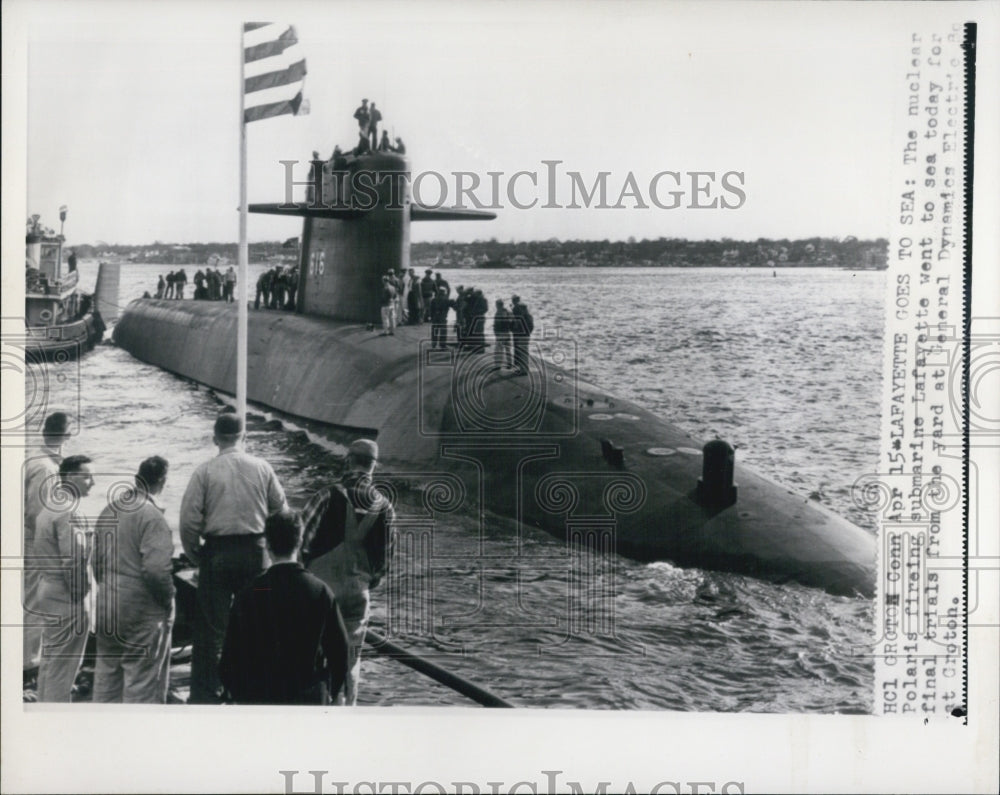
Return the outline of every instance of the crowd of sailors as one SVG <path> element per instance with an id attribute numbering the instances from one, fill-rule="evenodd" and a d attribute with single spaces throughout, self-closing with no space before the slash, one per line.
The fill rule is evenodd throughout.
<path id="1" fill-rule="evenodd" d="M 263 303 L 264 308 L 294 311 L 296 307 L 296 299 L 299 277 L 298 270 L 293 267 L 284 267 L 279 266 L 266 271 L 259 276 L 256 283 L 256 296 L 254 302 L 254 309 L 260 309 Z"/>
<path id="2" fill-rule="evenodd" d="M 244 421 L 234 413 L 223 412 L 215 420 L 212 437 L 218 453 L 192 471 L 180 507 L 179 526 L 184 555 L 198 570 L 189 703 L 356 704 L 362 648 L 370 613 L 370 592 L 386 573 L 395 539 L 393 505 L 371 483 L 379 452 L 374 441 L 362 438 L 350 444 L 342 472 L 317 491 L 300 512 L 289 508 L 281 482 L 268 462 L 244 451 Z M 91 629 L 97 634 L 93 697 L 94 702 L 165 703 L 168 695 L 176 593 L 172 534 L 159 500 L 169 473 L 169 462 L 156 454 L 143 460 L 127 489 L 111 483 L 107 505 L 94 522 L 82 513 L 79 503 L 96 485 L 91 456 L 62 454 L 72 430 L 69 415 L 55 411 L 45 419 L 41 446 L 30 452 L 24 470 L 24 664 L 26 681 L 37 667 L 37 700 L 52 702 L 79 700 L 83 694 L 76 682 Z"/>
<path id="3" fill-rule="evenodd" d="M 234 302 L 237 277 L 234 267 L 230 266 L 224 274 L 219 268 L 207 267 L 203 270 L 199 269 L 195 274 L 193 280 L 195 287 L 193 298 L 197 300 L 223 300 L 227 302 Z M 188 280 L 186 271 L 182 268 L 175 272 L 169 272 L 165 277 L 160 274 L 155 297 L 159 299 L 183 299 Z"/>
<path id="4" fill-rule="evenodd" d="M 397 326 L 430 323 L 432 348 L 446 348 L 449 344 L 449 329 L 453 334 L 453 341 L 463 352 L 482 353 L 487 348 L 486 333 L 490 303 L 480 288 L 458 285 L 453 296 L 451 286 L 440 273 L 427 268 L 422 279 L 412 269 L 387 270 L 381 279 L 379 298 L 380 316 L 372 325 L 381 325 L 383 335 L 394 335 Z M 509 307 L 502 298 L 494 300 L 493 325 L 495 365 L 499 368 L 513 368 L 518 376 L 527 374 L 529 340 L 534 328 L 534 322 L 527 305 L 516 295 L 511 295 Z M 276 266 L 262 273 L 257 279 L 254 308 L 295 311 L 299 277 L 297 268 Z M 231 266 L 225 274 L 210 268 L 195 274 L 195 299 L 234 301 L 236 273 Z M 156 298 L 183 298 L 187 278 L 183 268 L 160 279 Z M 452 312 L 455 320 L 448 322 Z"/>
<path id="5" fill-rule="evenodd" d="M 423 279 L 417 278 L 414 268 L 408 270 L 388 271 L 382 276 L 380 294 L 380 318 L 383 335 L 394 335 L 396 326 L 430 323 L 432 348 L 446 348 L 449 343 L 449 313 L 454 312 L 453 330 L 455 342 L 463 352 L 484 353 L 487 346 L 486 331 L 489 302 L 481 289 L 470 286 L 458 285 L 453 298 L 450 285 L 439 273 L 426 269 Z M 518 295 L 512 295 L 509 309 L 502 299 L 496 299 L 494 305 L 493 324 L 495 368 L 514 368 L 516 375 L 527 375 L 529 339 L 534 329 L 533 316 Z"/>
<path id="6" fill-rule="evenodd" d="M 256 283 L 255 309 L 265 308 L 295 311 L 299 277 L 297 268 L 277 266 L 266 271 L 259 276 Z M 196 300 L 235 302 L 237 275 L 235 269 L 231 266 L 224 272 L 217 268 L 207 267 L 196 272 L 193 278 L 195 289 L 192 297 Z M 159 276 L 155 299 L 184 299 L 188 276 L 182 267 L 178 271 Z M 154 297 L 146 293 L 145 298 Z"/>

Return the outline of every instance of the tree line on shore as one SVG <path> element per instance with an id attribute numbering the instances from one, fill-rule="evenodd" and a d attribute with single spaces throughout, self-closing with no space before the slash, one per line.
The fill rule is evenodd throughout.
<path id="1" fill-rule="evenodd" d="M 411 249 L 411 265 L 417 269 L 503 266 L 522 267 L 704 267 L 714 266 L 745 267 L 844 267 L 868 269 L 887 268 L 888 242 L 885 238 L 864 240 L 849 236 L 844 238 L 770 239 L 766 238 L 744 241 L 730 239 L 690 241 L 683 238 L 630 239 L 623 241 L 599 240 L 560 240 L 501 242 L 496 239 L 470 242 L 415 242 Z M 236 243 L 156 243 L 144 245 L 74 245 L 80 258 L 113 258 L 170 265 L 204 264 L 215 258 L 234 264 L 238 255 Z M 295 263 L 298 257 L 297 237 L 286 240 L 258 242 L 249 244 L 249 262 Z"/>

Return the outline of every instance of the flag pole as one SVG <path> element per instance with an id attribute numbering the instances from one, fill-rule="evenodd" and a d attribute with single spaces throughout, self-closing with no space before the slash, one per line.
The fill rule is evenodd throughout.
<path id="1" fill-rule="evenodd" d="M 237 378 L 236 390 L 237 413 L 245 428 L 247 391 L 248 284 L 247 201 L 247 156 L 246 125 L 244 116 L 245 96 L 245 52 L 243 25 L 241 21 L 240 38 L 240 85 L 239 89 L 240 101 L 239 105 L 240 155 L 240 183 L 238 273 Z"/>

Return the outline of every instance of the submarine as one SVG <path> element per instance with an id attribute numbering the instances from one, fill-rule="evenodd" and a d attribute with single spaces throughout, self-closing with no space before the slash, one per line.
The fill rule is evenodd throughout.
<path id="1" fill-rule="evenodd" d="M 420 205 L 410 195 L 408 158 L 396 152 L 374 152 L 323 163 L 315 161 L 307 203 L 250 204 L 250 212 L 303 217 L 298 267 L 299 287 L 295 311 L 250 310 L 248 323 L 247 400 L 289 416 L 346 433 L 377 438 L 381 469 L 423 491 L 427 516 L 459 506 L 479 513 L 481 529 L 491 516 L 514 520 L 516 528 L 538 527 L 577 546 L 606 554 L 742 574 L 775 582 L 794 582 L 844 596 L 874 596 L 876 556 L 874 536 L 822 506 L 736 464 L 734 448 L 721 439 L 703 443 L 661 417 L 576 376 L 574 341 L 533 334 L 526 377 L 494 368 L 492 351 L 482 353 L 454 344 L 433 348 L 430 324 L 398 326 L 393 336 L 377 332 L 382 273 L 410 268 L 410 224 L 415 221 L 493 219 L 491 212 Z M 141 298 L 128 305 L 113 332 L 114 342 L 138 359 L 230 395 L 237 391 L 237 310 L 233 304 Z"/>

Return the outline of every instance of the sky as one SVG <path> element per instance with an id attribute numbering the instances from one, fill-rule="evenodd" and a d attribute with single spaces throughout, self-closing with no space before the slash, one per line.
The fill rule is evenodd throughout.
<path id="1" fill-rule="evenodd" d="M 248 189 L 250 202 L 280 201 L 284 196 L 284 160 L 306 161 L 314 149 L 328 157 L 335 143 L 349 149 L 356 140 L 355 108 L 363 96 L 378 102 L 386 129 L 405 140 L 413 173 L 441 172 L 449 185 L 445 204 L 456 200 L 453 172 L 501 172 L 501 205 L 496 221 L 413 224 L 413 240 L 717 238 L 885 237 L 889 218 L 892 118 L 901 101 L 899 43 L 905 32 L 884 8 L 833 11 L 829 4 L 561 3 L 291 3 L 272 6 L 210 1 L 195 3 L 45 3 L 59 12 L 35 15 L 26 44 L 27 209 L 54 224 L 60 204 L 70 206 L 65 235 L 71 244 L 231 241 L 237 240 L 240 21 L 261 19 L 295 25 L 300 41 L 286 60 L 307 59 L 305 90 L 312 114 L 259 121 L 248 126 Z M 557 160 L 556 204 L 570 204 L 571 170 L 588 187 L 607 171 L 608 203 L 621 208 L 517 208 L 504 190 L 516 171 L 538 173 L 538 189 L 521 176 L 514 197 L 522 205 L 548 197 L 545 160 Z M 681 207 L 666 210 L 652 204 L 649 181 L 663 170 L 681 174 Z M 249 240 L 281 239 L 299 234 L 300 220 L 250 216 Z M 419 198 L 433 203 L 441 198 L 436 179 L 424 179 Z M 669 206 L 674 177 L 658 181 L 655 196 Z M 693 198 L 690 173 L 714 172 L 696 179 L 710 191 Z M 744 193 L 745 200 L 720 186 L 725 172 Z M 639 194 L 617 201 L 632 174 Z M 693 209 L 714 199 L 740 206 Z M 489 203 L 490 191 L 484 186 L 476 195 Z"/>

